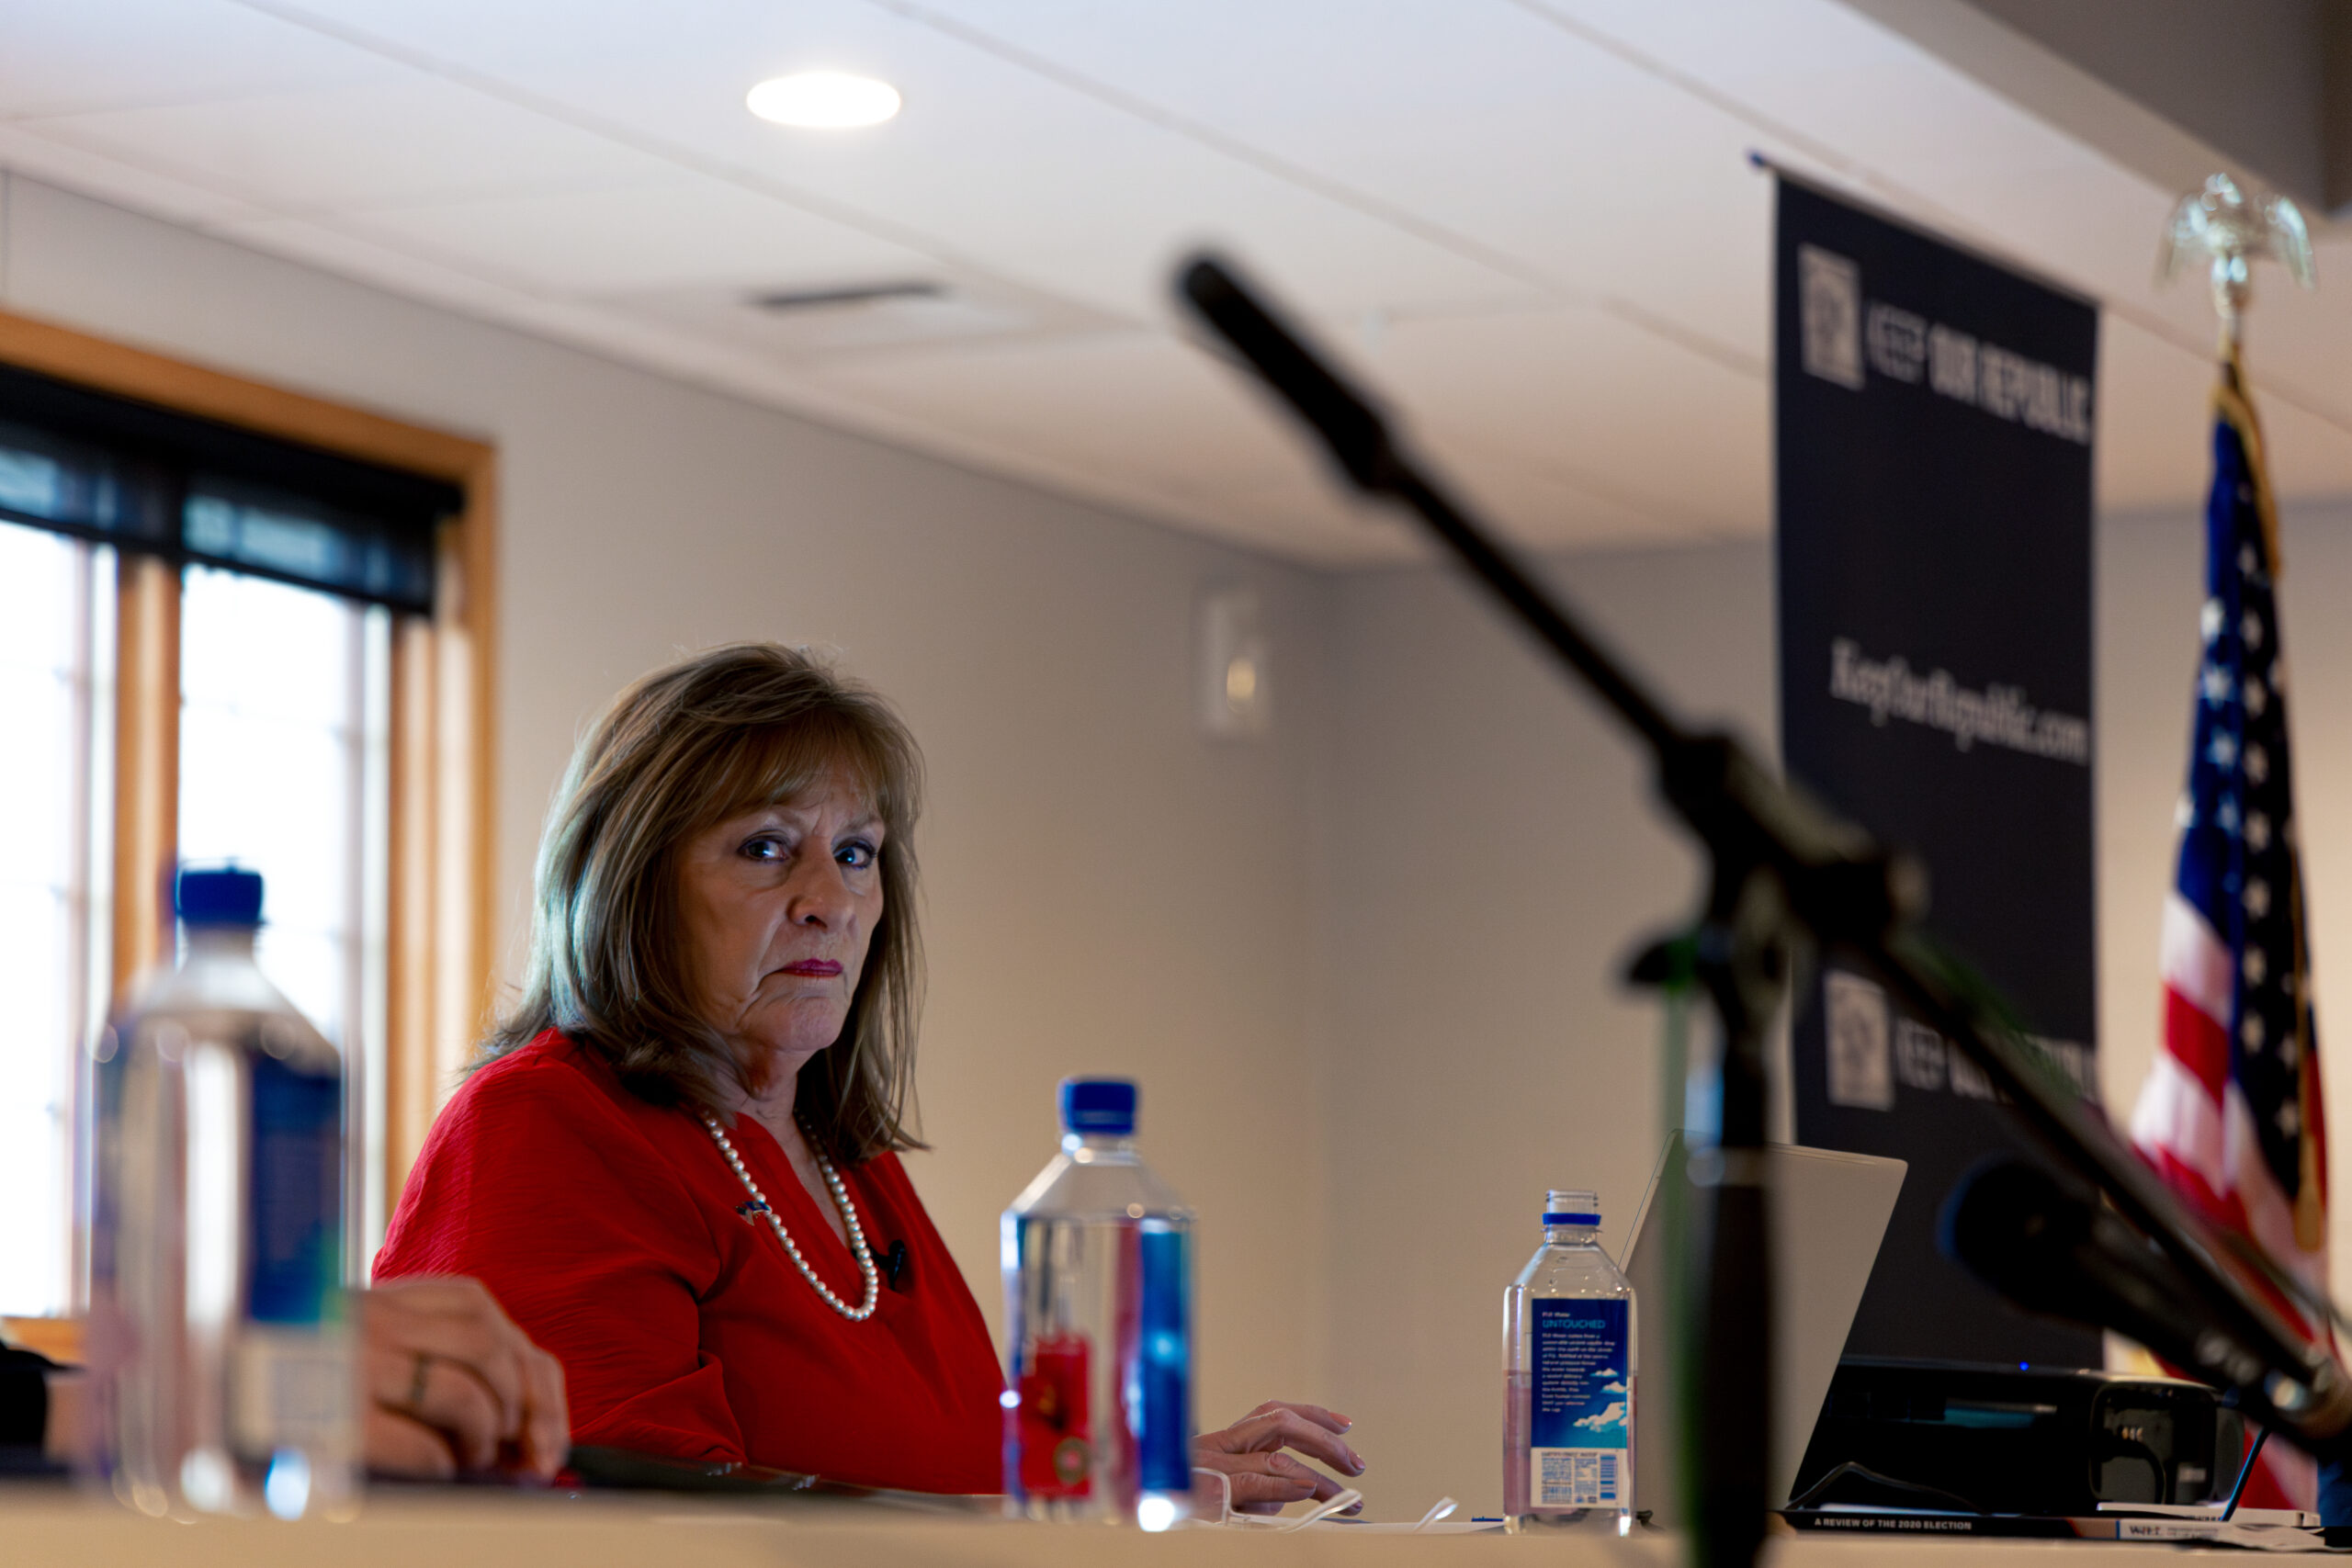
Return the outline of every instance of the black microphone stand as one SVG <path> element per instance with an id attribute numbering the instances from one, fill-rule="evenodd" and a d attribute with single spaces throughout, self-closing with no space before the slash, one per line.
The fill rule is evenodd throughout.
<path id="1" fill-rule="evenodd" d="M 1708 849 L 1711 878 L 1695 940 L 1695 971 L 1718 1012 L 1721 1040 L 1712 1076 L 1715 1127 L 1694 1129 L 1693 1181 L 1702 1184 L 1693 1244 L 1699 1344 L 1694 1359 L 1705 1416 L 1692 1443 L 1691 1540 L 1698 1568 L 1746 1568 L 1759 1551 L 1769 1498 L 1770 1258 L 1761 1152 L 1765 1141 L 1766 1034 L 1801 943 L 1870 971 L 1917 1017 L 1939 1029 L 1982 1069 L 2016 1115 L 2180 1266 L 2219 1328 L 2198 1358 L 2200 1371 L 2249 1397 L 2249 1409 L 2308 1448 L 2352 1426 L 2352 1385 L 2328 1350 L 2290 1327 L 2247 1274 L 2294 1298 L 2302 1290 L 2255 1256 L 2230 1251 L 2237 1273 L 2223 1266 L 2220 1246 L 2001 1012 L 1989 992 L 1916 929 L 1926 900 L 1919 867 L 1776 779 L 1732 735 L 1686 728 L 1402 451 L 1381 415 L 1321 361 L 1219 261 L 1204 255 L 1180 269 L 1179 295 L 1321 438 L 1334 460 L 1360 491 L 1404 504 L 1628 726 L 1652 753 L 1659 794 Z"/>

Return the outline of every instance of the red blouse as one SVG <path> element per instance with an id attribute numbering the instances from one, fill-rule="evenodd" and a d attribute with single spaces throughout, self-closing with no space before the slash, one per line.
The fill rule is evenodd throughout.
<path id="1" fill-rule="evenodd" d="M 750 1198 L 693 1112 L 651 1105 L 627 1089 L 603 1058 L 552 1032 L 473 1074 L 438 1117 L 401 1193 L 376 1275 L 465 1274 L 481 1280 L 521 1328 L 564 1364 L 575 1441 L 684 1458 L 740 1461 L 863 1484 L 944 1493 L 1001 1491 L 1001 1377 L 979 1309 L 893 1154 L 842 1172 L 878 1264 L 903 1240 L 908 1262 L 865 1322 L 843 1319 L 804 1280 L 763 1219 L 739 1212 Z M 773 1137 L 747 1116 L 729 1131 L 741 1157 L 811 1265 L 837 1296 L 854 1304 L 864 1291 L 854 1256 L 831 1230 Z"/>

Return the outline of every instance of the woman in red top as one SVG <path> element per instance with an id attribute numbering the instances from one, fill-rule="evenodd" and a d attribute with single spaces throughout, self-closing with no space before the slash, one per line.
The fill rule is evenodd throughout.
<path id="1" fill-rule="evenodd" d="M 771 644 L 715 649 L 650 676 L 624 693 L 581 743 L 552 810 L 539 853 L 532 953 L 523 998 L 435 1125 L 401 1196 L 376 1275 L 469 1274 L 482 1280 L 525 1331 L 564 1363 L 574 1441 L 697 1460 L 739 1461 L 866 1484 L 967 1494 L 1001 1488 L 1001 1376 L 978 1308 L 899 1166 L 899 1153 L 922 1147 L 907 1121 L 920 974 L 912 844 L 921 760 L 887 705 L 797 652 Z M 1283 1447 L 1361 1474 L 1342 1418 L 1310 1405 L 1271 1404 L 1196 1445 L 1196 1463 L 1228 1475 L 1235 1506 L 1268 1508 L 1339 1490 Z"/>

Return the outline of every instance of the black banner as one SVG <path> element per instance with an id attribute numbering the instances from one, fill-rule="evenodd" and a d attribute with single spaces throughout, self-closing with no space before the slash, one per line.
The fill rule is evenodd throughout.
<path id="1" fill-rule="evenodd" d="M 1932 880 L 1931 929 L 1992 982 L 2087 1094 L 2096 1091 L 2092 754 L 2092 417 L 2098 319 L 2091 305 L 1785 179 L 1779 186 L 1776 255 L 1777 562 L 1783 759 L 1791 777 L 1927 863 Z M 1799 1001 L 1793 1038 L 1795 1132 L 1800 1144 L 1903 1157 L 1910 1172 L 1849 1344 L 1848 1353 L 2078 1366 L 2101 1364 L 2098 1336 L 2014 1314 L 1937 1251 L 1936 1213 L 1956 1180 L 1984 1156 L 2018 1142 L 1983 1077 L 1934 1032 L 1894 1011 L 1875 984 L 1831 965 Z"/>

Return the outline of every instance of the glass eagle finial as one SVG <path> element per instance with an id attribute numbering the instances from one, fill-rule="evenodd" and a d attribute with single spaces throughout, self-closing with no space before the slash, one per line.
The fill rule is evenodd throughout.
<path id="1" fill-rule="evenodd" d="M 2233 348 L 2239 341 L 2242 315 L 2250 303 L 2250 263 L 2256 257 L 2268 257 L 2283 264 L 2296 282 L 2307 290 L 2316 286 L 2309 229 L 2297 205 L 2282 196 L 2261 201 L 2249 197 L 2227 174 L 2211 175 L 2201 189 L 2183 197 L 2174 210 L 2159 251 L 2159 281 L 2169 281 L 2188 261 L 2199 255 L 2209 257 L 2214 305 L 2222 321 L 2225 344 Z"/>

